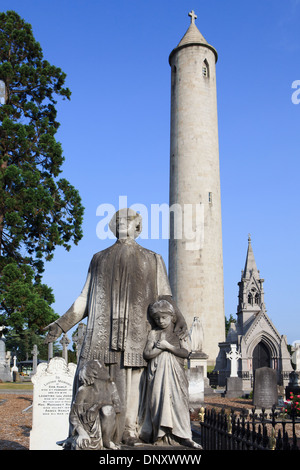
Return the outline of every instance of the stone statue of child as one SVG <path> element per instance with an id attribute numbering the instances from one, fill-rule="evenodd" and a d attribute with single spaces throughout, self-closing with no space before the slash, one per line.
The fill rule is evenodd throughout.
<path id="1" fill-rule="evenodd" d="M 69 419 L 72 426 L 72 433 L 70 437 L 64 441 L 60 443 L 65 449 L 74 450 L 96 450 L 105 448 L 112 449 L 117 449 L 119 448 L 113 441 L 116 428 L 116 422 L 120 404 L 118 393 L 115 384 L 110 380 L 107 367 L 103 366 L 99 360 L 91 360 L 82 367 L 79 373 L 79 380 L 81 384 L 78 389 L 72 404 Z"/>
<path id="2" fill-rule="evenodd" d="M 144 351 L 144 357 L 148 361 L 147 380 L 146 411 L 140 433 L 141 440 L 157 444 L 180 444 L 195 448 L 202 448 L 192 440 L 189 407 L 188 382 L 184 368 L 184 359 L 188 357 L 190 349 L 186 339 L 180 338 L 175 329 L 177 317 L 173 305 L 166 300 L 160 300 L 153 303 L 149 309 L 149 313 L 157 326 L 150 331 Z"/>

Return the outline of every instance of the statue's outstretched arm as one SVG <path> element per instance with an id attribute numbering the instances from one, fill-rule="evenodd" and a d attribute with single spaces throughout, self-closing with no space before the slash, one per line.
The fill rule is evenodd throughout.
<path id="1" fill-rule="evenodd" d="M 88 312 L 87 313 L 88 296 L 91 278 L 91 273 L 89 269 L 86 281 L 81 293 L 70 308 L 67 311 L 64 315 L 62 315 L 59 319 L 47 326 L 44 330 L 49 332 L 48 333 L 45 339 L 45 343 L 53 342 L 63 333 L 65 333 L 87 316 Z"/>

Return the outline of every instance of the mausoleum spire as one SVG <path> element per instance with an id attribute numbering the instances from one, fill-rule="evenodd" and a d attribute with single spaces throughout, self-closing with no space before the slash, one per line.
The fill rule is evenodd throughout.
<path id="1" fill-rule="evenodd" d="M 242 278 L 250 278 L 252 274 L 253 275 L 258 278 L 259 278 L 259 272 L 257 268 L 255 259 L 251 243 L 251 236 L 249 233 L 248 238 L 248 247 L 245 265 Z"/>

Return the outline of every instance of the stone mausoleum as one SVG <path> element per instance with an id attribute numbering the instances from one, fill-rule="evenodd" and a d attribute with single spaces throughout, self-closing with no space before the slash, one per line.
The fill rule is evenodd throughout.
<path id="1" fill-rule="evenodd" d="M 216 363 L 215 370 L 218 374 L 218 384 L 225 387 L 227 378 L 231 375 L 231 367 L 230 360 L 227 355 L 235 346 L 237 351 L 241 356 L 237 364 L 237 375 L 242 378 L 242 387 L 244 392 L 250 391 L 253 386 L 253 378 L 255 370 L 262 367 L 269 367 L 277 371 L 277 377 L 278 385 L 286 386 L 289 381 L 289 375 L 292 371 L 291 360 L 287 345 L 286 336 L 279 333 L 271 320 L 267 315 L 264 300 L 264 291 L 263 287 L 264 279 L 260 278 L 260 273 L 257 267 L 251 243 L 251 239 L 249 235 L 248 242 L 248 248 L 244 270 L 242 272 L 241 279 L 238 283 L 239 289 L 237 313 L 237 321 L 231 323 L 225 342 L 219 342 L 219 352 Z"/>

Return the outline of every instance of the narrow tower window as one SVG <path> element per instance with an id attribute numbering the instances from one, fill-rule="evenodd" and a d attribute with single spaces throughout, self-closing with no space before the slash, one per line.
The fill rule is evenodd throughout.
<path id="1" fill-rule="evenodd" d="M 248 304 L 253 305 L 253 298 L 251 293 L 249 293 L 248 296 Z"/>
<path id="2" fill-rule="evenodd" d="M 206 59 L 203 61 L 202 68 L 202 73 L 203 77 L 208 78 L 209 78 L 209 65 L 207 60 Z"/>
<path id="3" fill-rule="evenodd" d="M 208 200 L 209 204 L 212 204 L 212 192 L 209 192 L 208 195 Z"/>

